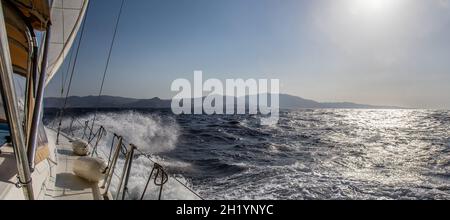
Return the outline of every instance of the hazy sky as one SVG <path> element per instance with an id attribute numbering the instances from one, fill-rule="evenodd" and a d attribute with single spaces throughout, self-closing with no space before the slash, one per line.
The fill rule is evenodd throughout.
<path id="1" fill-rule="evenodd" d="M 157 0 L 126 0 L 125 6 L 106 84 L 104 94 L 140 98 L 170 98 L 175 94 L 170 92 L 171 82 L 178 78 L 193 79 L 193 70 L 203 70 L 205 77 L 222 79 L 233 78 L 276 78 L 281 80 L 281 92 L 321 101 L 349 101 L 361 103 L 424 108 L 450 108 L 450 0 Z M 97 95 L 119 6 L 121 0 L 92 0 L 87 25 L 87 31 L 82 46 L 71 95 Z M 62 66 L 62 70 L 47 89 L 47 96 L 57 96 L 66 67 Z"/>

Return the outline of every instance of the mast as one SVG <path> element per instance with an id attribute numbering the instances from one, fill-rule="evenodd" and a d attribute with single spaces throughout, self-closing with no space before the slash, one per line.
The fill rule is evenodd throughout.
<path id="1" fill-rule="evenodd" d="M 13 82 L 13 72 L 11 59 L 10 55 L 8 39 L 3 10 L 3 4 L 0 0 L 0 87 L 7 117 L 9 124 L 17 164 L 19 183 L 18 185 L 22 187 L 24 193 L 25 199 L 34 200 L 34 195 L 32 185 L 32 180 L 24 140 L 24 134 L 19 115 L 19 112 L 17 104 L 17 99 Z"/>

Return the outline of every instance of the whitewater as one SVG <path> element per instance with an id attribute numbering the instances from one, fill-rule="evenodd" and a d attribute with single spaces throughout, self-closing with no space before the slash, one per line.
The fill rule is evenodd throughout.
<path id="1" fill-rule="evenodd" d="M 201 115 L 173 115 L 170 110 L 135 110 L 105 109 L 98 113 L 96 124 L 104 126 L 108 132 L 101 142 L 99 151 L 106 155 L 109 151 L 114 132 L 121 135 L 128 141 L 136 145 L 164 167 L 173 176 L 197 192 L 205 199 L 284 199 L 289 200 L 312 199 L 450 199 L 450 111 L 438 110 L 342 110 L 338 109 L 320 110 L 287 110 L 281 112 L 280 121 L 276 126 L 260 126 L 260 116 L 242 115 L 217 115 L 213 116 Z M 153 163 L 143 156 L 138 156 L 134 162 L 130 182 L 130 192 L 126 199 L 139 199 Z M 63 120 L 63 131 L 79 137 L 83 135 L 83 123 L 75 123 L 69 131 L 72 118 L 82 122 L 92 119 L 94 111 L 87 109 L 71 109 Z M 163 199 L 199 199 L 187 190 L 182 185 L 172 179 L 164 186 Z M 55 125 L 55 117 L 57 110 L 47 110 L 44 121 L 49 128 Z M 152 185 L 145 199 L 156 199 L 158 188 Z M 113 193 L 117 186 L 117 177 L 113 182 Z M 119 167 L 123 166 L 123 160 L 119 160 Z"/>

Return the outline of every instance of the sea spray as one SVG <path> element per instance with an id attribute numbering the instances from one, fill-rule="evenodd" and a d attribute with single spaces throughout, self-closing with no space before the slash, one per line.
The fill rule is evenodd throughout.
<path id="1" fill-rule="evenodd" d="M 115 113 L 101 114 L 97 116 L 99 125 L 103 125 L 107 130 L 115 132 L 119 135 L 123 136 L 125 140 L 138 146 L 140 150 L 151 154 L 165 152 L 172 150 L 176 147 L 177 140 L 179 135 L 179 129 L 173 118 L 163 118 L 150 114 L 146 114 L 129 111 L 122 113 Z"/>
<path id="2" fill-rule="evenodd" d="M 131 111 L 123 111 L 125 112 L 109 113 L 98 113 L 93 133 L 95 133 L 99 126 L 103 126 L 107 131 L 107 135 L 100 141 L 100 147 L 106 147 L 110 148 L 110 144 L 112 140 L 114 133 L 123 137 L 127 143 L 132 143 L 137 146 L 142 151 L 149 154 L 161 153 L 173 150 L 176 146 L 179 134 L 179 128 L 174 119 L 172 118 L 162 118 L 156 115 L 142 113 Z M 63 118 L 61 127 L 64 132 L 72 134 L 76 137 L 82 137 L 85 133 L 87 137 L 90 135 L 89 128 L 85 130 L 84 122 L 88 121 L 92 123 L 93 114 L 90 114 L 74 118 L 68 117 Z M 49 122 L 50 125 L 59 123 Z"/>
<path id="3" fill-rule="evenodd" d="M 145 185 L 148 180 L 150 173 L 153 167 L 153 163 L 143 156 L 140 156 L 133 161 L 133 169 L 132 167 L 128 188 L 128 192 L 126 195 L 126 199 L 131 200 L 139 200 L 144 190 Z M 163 190 L 161 198 L 164 200 L 195 200 L 200 199 L 190 192 L 182 185 L 178 181 L 182 183 L 187 186 L 192 187 L 192 184 L 182 176 L 177 176 L 176 179 L 172 175 L 168 181 L 163 187 Z M 158 198 L 160 188 L 154 184 L 153 184 L 155 176 L 153 176 L 144 196 L 144 200 L 157 200 Z M 112 184 L 111 191 L 114 195 L 117 193 L 117 188 L 119 184 L 119 178 L 113 178 Z M 123 167 L 125 162 L 121 159 L 118 164 L 118 167 Z"/>
<path id="4" fill-rule="evenodd" d="M 157 162 L 169 169 L 183 169 L 188 168 L 191 164 L 176 161 L 165 160 L 153 154 L 168 152 L 175 149 L 179 135 L 179 127 L 173 118 L 169 117 L 163 118 L 157 115 L 142 113 L 131 111 L 122 111 L 124 112 L 104 113 L 98 113 L 94 132 L 102 125 L 107 131 L 106 136 L 102 138 L 99 143 L 98 150 L 99 156 L 107 158 L 110 151 L 114 133 L 122 136 L 127 143 L 132 143 L 140 148 L 138 149 L 147 154 L 151 155 L 153 161 Z M 132 168 L 126 198 L 132 200 L 140 198 L 154 164 L 143 155 L 135 156 Z M 177 199 L 183 199 L 194 200 L 198 198 L 187 190 L 179 181 L 185 185 L 191 186 L 188 180 L 178 174 L 177 179 L 172 178 L 164 185 L 162 199 L 168 200 Z M 89 129 L 85 129 L 85 121 L 91 122 L 94 115 L 89 114 L 73 118 L 71 117 L 64 117 L 62 121 L 62 131 L 80 139 L 83 135 L 89 136 Z M 119 178 L 123 171 L 124 163 L 124 158 L 119 158 L 114 176 L 112 182 L 110 190 L 114 196 L 118 193 Z M 144 199 L 157 199 L 159 194 L 159 188 L 153 184 L 150 184 L 145 195 Z M 49 125 L 58 125 L 59 121 L 50 121 Z"/>
<path id="5" fill-rule="evenodd" d="M 392 110 L 307 109 L 281 111 L 280 122 L 277 127 L 259 126 L 258 116 L 229 116 L 225 115 L 205 116 L 174 116 L 170 111 L 158 110 L 140 110 L 161 117 L 164 124 L 164 118 L 174 118 L 176 127 L 180 127 L 176 148 L 160 154 L 154 154 L 150 157 L 160 163 L 172 174 L 182 174 L 181 180 L 191 182 L 194 190 L 207 199 L 313 199 L 330 199 L 334 200 L 359 199 L 420 199 L 425 200 L 450 198 L 449 170 L 450 150 L 450 111 L 440 110 Z M 135 157 L 127 199 L 138 199 L 143 189 L 142 183 L 146 181 L 151 169 L 147 163 Z M 191 194 L 183 192 L 183 187 L 170 180 L 163 188 L 163 199 L 178 199 Z M 152 186 L 145 199 L 157 198 L 157 188 Z M 74 114 L 86 114 L 87 109 L 73 110 Z M 117 182 L 113 182 L 112 193 L 116 190 Z M 121 159 L 118 167 L 124 164 Z"/>

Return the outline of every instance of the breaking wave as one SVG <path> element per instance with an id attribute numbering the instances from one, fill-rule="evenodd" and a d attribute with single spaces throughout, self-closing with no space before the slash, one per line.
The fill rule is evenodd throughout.
<path id="1" fill-rule="evenodd" d="M 151 156 L 152 160 L 157 162 L 167 169 L 172 170 L 178 170 L 189 169 L 190 164 L 161 158 L 157 154 L 171 151 L 175 149 L 179 135 L 179 128 L 175 120 L 170 117 L 163 117 L 153 114 L 130 111 L 118 112 L 100 113 L 96 114 L 96 122 L 93 131 L 94 134 L 101 125 L 106 129 L 107 133 L 100 141 L 98 147 L 99 156 L 108 160 L 114 134 L 122 136 L 127 144 L 131 143 L 138 146 L 139 150 Z M 140 199 L 142 193 L 151 171 L 153 167 L 153 162 L 149 160 L 145 155 L 141 155 L 134 159 L 129 181 L 127 199 Z M 187 186 L 191 185 L 189 181 L 179 174 L 176 179 L 172 178 L 165 184 L 162 199 L 168 200 L 175 199 L 185 199 L 194 200 L 198 198 L 187 190 L 180 182 Z M 78 138 L 89 136 L 89 129 L 85 129 L 85 122 L 90 121 L 94 118 L 94 113 L 90 113 L 72 117 L 64 117 L 62 121 L 62 131 Z M 124 158 L 120 158 L 118 162 L 117 169 L 111 185 L 111 192 L 116 196 L 120 176 L 125 163 Z M 154 185 L 150 184 L 145 195 L 144 199 L 158 199 L 159 188 Z M 58 125 L 58 119 L 54 119 L 47 123 L 50 125 Z"/>
<path id="2" fill-rule="evenodd" d="M 144 110 L 140 112 L 114 111 L 99 114 L 98 123 L 103 125 L 109 130 L 119 133 L 152 155 L 152 159 L 163 165 L 167 170 L 207 199 L 450 199 L 450 111 L 425 110 L 305 110 L 281 111 L 280 122 L 275 126 L 261 126 L 259 116 L 225 115 L 206 116 L 202 115 L 191 115 L 177 116 L 165 111 Z M 129 199 L 138 199 L 152 166 L 146 158 L 138 157 L 132 173 Z M 175 181 L 170 181 L 164 188 L 163 199 L 195 199 L 195 197 Z M 88 120 L 93 117 L 89 112 L 77 115 L 78 120 Z M 152 188 L 146 198 L 155 200 L 158 188 Z M 75 132 L 79 136 L 83 134 L 82 126 L 78 126 Z M 104 141 L 102 150 L 108 150 L 110 142 Z M 66 128 L 71 121 L 68 117 L 64 123 Z"/>

